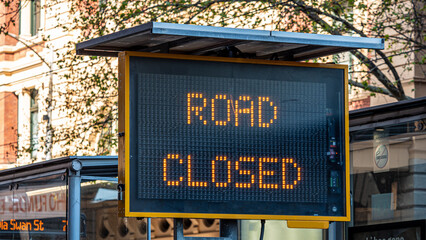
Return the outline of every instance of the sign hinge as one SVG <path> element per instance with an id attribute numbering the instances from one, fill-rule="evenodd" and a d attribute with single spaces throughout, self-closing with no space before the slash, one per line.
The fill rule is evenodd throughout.
<path id="1" fill-rule="evenodd" d="M 125 185 L 123 184 L 119 184 L 117 185 L 118 195 L 118 201 L 122 201 L 124 198 L 123 199 L 123 194 L 125 190 Z"/>

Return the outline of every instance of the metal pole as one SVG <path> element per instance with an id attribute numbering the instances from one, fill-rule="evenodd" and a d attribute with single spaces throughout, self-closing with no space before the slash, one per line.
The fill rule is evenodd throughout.
<path id="1" fill-rule="evenodd" d="M 52 121 L 53 101 L 53 50 L 53 46 L 51 46 L 51 59 L 49 67 L 49 81 L 48 88 L 49 88 L 47 100 L 48 105 L 47 110 L 47 118 L 46 139 L 46 148 L 45 152 L 46 156 L 46 160 L 50 160 L 52 157 L 52 146 L 53 142 L 52 135 L 53 137 Z"/>
<path id="2" fill-rule="evenodd" d="M 344 224 L 341 222 L 330 222 L 330 225 L 328 231 L 328 240 L 336 240 L 345 239 L 344 228 Z"/>
<path id="3" fill-rule="evenodd" d="M 221 219 L 220 222 L 220 236 L 230 240 L 239 240 L 239 233 L 238 220 L 230 219 Z"/>
<path id="4" fill-rule="evenodd" d="M 174 221 L 174 240 L 184 240 L 183 227 L 183 219 L 179 218 L 175 218 Z"/>
<path id="5" fill-rule="evenodd" d="M 151 218 L 146 218 L 147 224 L 147 240 L 151 240 Z"/>
<path id="6" fill-rule="evenodd" d="M 81 198 L 80 193 L 81 195 L 81 180 L 80 171 L 82 167 L 81 163 L 75 159 L 71 165 L 69 173 L 69 201 L 68 210 L 69 214 L 68 229 L 68 235 L 70 240 L 80 240 L 80 209 L 81 205 L 80 204 Z"/>
<path id="7" fill-rule="evenodd" d="M 336 223 L 334 222 L 330 222 L 329 228 L 328 231 L 328 240 L 337 240 L 336 235 Z"/>

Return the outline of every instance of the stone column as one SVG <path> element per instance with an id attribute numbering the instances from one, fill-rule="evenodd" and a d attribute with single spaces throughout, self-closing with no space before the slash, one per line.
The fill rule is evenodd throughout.
<path id="1" fill-rule="evenodd" d="M 30 152 L 26 151 L 30 146 L 30 106 L 31 102 L 30 91 L 26 89 L 22 89 L 18 91 L 17 90 L 16 95 L 18 95 L 18 157 L 17 161 L 18 165 L 28 164 L 31 163 L 31 157 Z"/>
<path id="2" fill-rule="evenodd" d="M 414 136 L 412 137 L 413 141 L 412 147 L 409 150 L 409 170 L 407 175 L 401 179 L 401 188 L 405 191 L 398 196 L 399 206 L 402 210 L 402 219 L 414 220 L 415 219 L 423 219 L 426 215 L 426 134 L 424 135 Z"/>

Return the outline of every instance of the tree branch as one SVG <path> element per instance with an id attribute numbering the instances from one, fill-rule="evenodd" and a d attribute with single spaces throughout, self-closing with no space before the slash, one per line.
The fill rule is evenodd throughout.
<path id="1" fill-rule="evenodd" d="M 379 50 L 375 51 L 380 55 L 391 70 L 395 78 L 398 87 L 396 88 L 390 80 L 386 76 L 374 63 L 358 50 L 354 50 L 350 52 L 367 66 L 375 77 L 388 89 L 392 96 L 399 100 L 403 100 L 407 99 L 403 90 L 402 87 L 399 76 L 394 67 L 384 53 Z M 323 12 L 318 10 L 314 11 L 311 11 L 312 8 L 299 1 L 294 2 L 300 7 L 301 11 L 305 13 L 311 20 L 320 24 L 323 29 L 328 32 L 334 35 L 342 35 L 341 32 L 333 28 L 318 15 L 318 11 Z M 346 21 L 353 29 L 357 29 Z M 366 36 L 363 32 L 361 35 Z"/>
<path id="2" fill-rule="evenodd" d="M 319 22 L 321 26 L 325 26 L 324 30 L 330 29 L 327 31 L 335 35 L 342 35 L 341 32 L 334 29 L 331 26 L 318 16 L 318 14 L 326 16 L 336 21 L 338 21 L 345 25 L 345 27 L 353 31 L 358 34 L 362 37 L 368 37 L 365 33 L 356 28 L 353 24 L 350 23 L 346 20 L 340 17 L 333 15 L 312 7 L 308 6 L 302 2 L 298 1 L 294 1 L 297 5 L 303 9 L 302 11 L 306 13 L 310 18 L 315 19 L 314 21 Z M 400 77 L 395 68 L 391 62 L 381 50 L 374 50 L 378 55 L 382 57 L 383 60 L 389 68 L 395 80 L 395 82 L 400 93 L 394 97 L 402 98 L 398 100 L 405 100 L 405 94 L 401 82 Z M 382 78 L 378 80 L 382 82 L 388 82 L 387 81 L 391 82 L 378 68 L 374 68 L 372 72 L 376 77 L 379 76 Z M 370 65 L 372 62 L 367 58 L 361 58 L 368 60 L 369 64 L 366 64 L 371 70 Z M 390 84 L 386 83 L 385 86 L 390 86 Z M 390 89 L 391 93 L 394 91 Z M 360 59 L 362 62 L 366 62 Z"/>
<path id="3" fill-rule="evenodd" d="M 350 80 L 349 79 L 349 84 L 356 87 L 366 90 L 371 92 L 378 93 L 390 96 L 390 97 L 394 97 L 387 89 L 370 85 L 361 83 L 356 81 Z"/>
<path id="4" fill-rule="evenodd" d="M 383 72 L 379 70 L 375 63 L 374 63 L 358 50 L 352 50 L 351 53 L 367 66 L 370 69 L 375 69 L 370 72 L 389 90 L 389 91 L 392 95 L 394 97 L 399 101 L 408 99 L 406 95 L 403 92 L 401 93 L 398 88 L 395 87 L 387 78 L 383 73 Z"/>

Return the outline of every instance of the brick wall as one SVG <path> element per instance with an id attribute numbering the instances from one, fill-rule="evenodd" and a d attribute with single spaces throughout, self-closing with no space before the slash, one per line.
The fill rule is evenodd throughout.
<path id="1" fill-rule="evenodd" d="M 7 13 L 5 14 L 1 14 L 0 17 L 0 24 L 6 28 L 6 31 L 15 35 L 19 35 L 19 15 L 18 11 L 19 7 L 19 0 L 12 0 L 7 8 L 3 3 L 1 4 L 0 5 L 0 9 L 1 13 Z M 3 45 L 11 45 L 11 46 L 15 45 L 18 41 L 10 36 L 8 36 L 4 34 L 0 34 L 0 46 Z"/>
<path id="2" fill-rule="evenodd" d="M 371 105 L 370 97 L 367 97 L 367 98 L 359 100 L 350 101 L 349 104 L 349 111 L 354 110 L 362 108 L 370 107 Z"/>
<path id="3" fill-rule="evenodd" d="M 16 153 L 17 141 L 17 137 L 18 105 L 18 101 L 17 97 L 14 93 L 10 92 L 0 92 L 0 164 L 6 164 L 15 163 L 17 157 Z"/>

